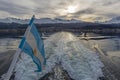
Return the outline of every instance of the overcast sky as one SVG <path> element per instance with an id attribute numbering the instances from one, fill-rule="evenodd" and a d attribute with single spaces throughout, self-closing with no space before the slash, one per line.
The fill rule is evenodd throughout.
<path id="1" fill-rule="evenodd" d="M 119 16 L 120 16 L 120 0 L 0 0 L 0 18 L 13 17 L 25 19 L 26 18 L 30 18 L 34 13 L 36 16 L 36 18 L 47 18 L 45 17 L 54 18 L 71 19 L 77 19 L 89 21 L 100 20 L 104 20 Z"/>

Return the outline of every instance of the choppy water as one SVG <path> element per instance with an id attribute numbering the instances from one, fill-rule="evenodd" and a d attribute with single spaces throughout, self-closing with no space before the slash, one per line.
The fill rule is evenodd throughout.
<path id="1" fill-rule="evenodd" d="M 0 41 L 0 53 L 3 52 L 5 52 L 9 50 L 16 50 L 17 49 L 20 42 L 20 39 L 16 38 L 1 38 Z"/>
<path id="2" fill-rule="evenodd" d="M 94 44 L 94 43 L 98 43 L 103 50 L 106 51 L 120 51 L 120 38 L 111 38 L 113 39 L 108 39 L 94 40 L 90 40 L 91 44 L 90 42 L 90 46 Z M 17 38 L 0 38 L 0 53 L 3 52 L 10 50 L 16 50 L 17 49 L 21 39 Z"/>
<path id="3" fill-rule="evenodd" d="M 80 41 L 80 40 L 76 38 L 76 36 L 70 33 L 66 32 L 59 32 L 61 33 L 57 33 L 51 36 L 47 39 L 44 41 L 45 45 L 46 59 L 46 66 L 44 70 L 43 68 L 43 71 L 39 73 L 35 73 L 34 70 L 36 70 L 36 66 L 33 62 L 29 56 L 24 53 L 21 53 L 21 58 L 18 62 L 15 69 L 16 72 L 15 77 L 16 80 L 20 79 L 21 80 L 37 80 L 39 79 L 48 73 L 51 72 L 54 67 L 55 67 L 56 63 L 61 65 L 62 66 L 64 70 L 66 70 L 72 79 L 77 80 L 97 80 L 98 78 L 103 76 L 102 71 L 103 64 L 101 62 L 97 54 L 89 49 L 88 49 L 84 46 L 83 45 Z M 55 79 L 53 78 L 47 80 L 64 80 L 61 78 L 59 73 L 57 73 L 56 72 L 55 77 L 60 77 L 57 79 Z"/>
<path id="4" fill-rule="evenodd" d="M 90 40 L 89 43 L 90 41 L 89 46 L 90 46 L 94 44 L 94 42 L 99 44 L 101 49 L 103 49 L 105 51 L 120 51 L 120 38 L 113 38 L 115 39 L 110 39 L 96 40 Z M 21 39 L 15 38 L 1 38 L 0 41 L 0 53 L 5 52 L 9 50 L 17 50 L 19 44 Z M 67 39 L 66 37 L 65 33 L 64 36 L 61 37 L 64 38 L 68 40 L 71 40 L 72 39 L 71 36 L 67 36 Z M 52 46 L 51 44 L 49 48 L 51 49 L 49 50 L 53 50 L 51 48 L 53 45 L 56 47 L 58 46 L 55 44 L 51 43 L 52 44 L 53 44 Z M 52 36 L 52 39 L 54 42 L 55 43 L 55 40 L 57 43 L 56 37 L 58 36 L 54 37 L 54 40 Z M 66 41 L 65 39 L 63 42 Z M 62 44 L 61 47 L 63 47 Z M 69 43 L 68 45 L 70 45 Z M 52 51 L 48 51 L 50 52 Z"/>

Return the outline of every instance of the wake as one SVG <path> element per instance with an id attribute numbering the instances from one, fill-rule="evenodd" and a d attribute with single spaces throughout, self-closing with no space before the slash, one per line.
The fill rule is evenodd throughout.
<path id="1" fill-rule="evenodd" d="M 22 52 L 21 57 L 17 63 L 15 70 L 16 72 L 15 76 L 15 80 L 37 80 L 44 76 L 46 74 L 52 71 L 52 68 L 54 68 L 56 64 L 61 64 L 61 65 L 65 71 L 66 70 L 71 78 L 77 80 L 97 80 L 98 78 L 103 76 L 102 69 L 103 65 L 99 59 L 99 56 L 98 58 L 97 54 L 83 46 L 83 45 L 75 36 L 70 33 L 66 32 L 60 32 L 51 36 L 47 39 L 44 42 L 45 46 L 46 58 L 47 60 L 46 67 L 42 72 L 38 73 L 34 72 L 34 69 L 35 71 L 37 67 L 36 66 L 32 61 L 32 59 L 27 55 L 23 53 Z M 59 75 L 58 73 L 57 75 Z"/>

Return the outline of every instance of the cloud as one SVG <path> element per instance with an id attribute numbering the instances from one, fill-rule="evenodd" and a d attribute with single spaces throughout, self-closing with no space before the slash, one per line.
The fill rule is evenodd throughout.
<path id="1" fill-rule="evenodd" d="M 118 0 L 105 0 L 107 1 L 101 0 L 8 0 L 0 0 L 0 18 L 5 17 L 12 16 L 12 17 L 29 18 L 34 14 L 39 18 L 45 17 L 56 18 L 71 19 L 71 18 L 87 20 L 87 19 L 96 20 L 109 19 L 113 17 L 120 16 L 120 8 L 119 10 L 120 5 L 120 1 Z M 75 13 L 70 13 L 66 12 L 66 10 L 68 7 L 69 6 L 77 6 Z"/>
<path id="2" fill-rule="evenodd" d="M 0 1 L 0 11 L 5 12 L 3 13 L 8 13 L 10 17 L 11 16 L 16 16 L 20 17 L 26 14 L 30 14 L 32 11 L 32 9 L 30 9 L 27 7 L 26 7 L 19 5 L 8 2 L 2 1 Z M 3 16 L 0 12 L 0 17 L 4 17 Z M 8 15 L 5 16 L 8 17 Z"/>

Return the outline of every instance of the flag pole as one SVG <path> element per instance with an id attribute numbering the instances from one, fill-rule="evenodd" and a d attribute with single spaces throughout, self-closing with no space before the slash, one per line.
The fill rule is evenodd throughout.
<path id="1" fill-rule="evenodd" d="M 13 71 L 18 58 L 21 52 L 22 52 L 21 49 L 18 48 L 18 49 L 14 55 L 12 62 L 8 70 L 8 72 L 7 72 L 5 77 L 4 80 L 9 80 L 11 76 Z M 33 15 L 32 19 L 30 21 L 29 25 L 33 25 L 30 23 L 33 22 L 33 21 L 35 17 L 35 15 Z M 28 31 L 26 31 L 24 35 L 25 36 L 30 32 Z M 29 28 L 29 30 L 30 30 L 30 29 Z"/>
<path id="2" fill-rule="evenodd" d="M 14 67 L 21 52 L 21 49 L 18 49 L 15 54 L 13 58 L 12 62 L 8 71 L 4 80 L 9 80 L 11 76 L 14 69 Z"/>

